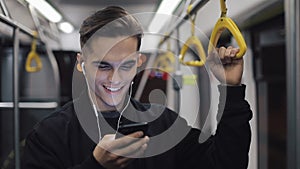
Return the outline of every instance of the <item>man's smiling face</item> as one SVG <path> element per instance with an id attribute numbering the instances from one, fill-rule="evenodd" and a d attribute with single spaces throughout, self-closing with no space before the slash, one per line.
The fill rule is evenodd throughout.
<path id="1" fill-rule="evenodd" d="M 142 60 L 140 55 L 137 51 L 137 39 L 133 37 L 100 37 L 91 42 L 92 55 L 85 57 L 85 69 L 87 73 L 87 77 L 91 91 L 95 93 L 98 106 L 102 110 L 113 110 L 122 107 L 124 103 L 125 97 L 133 79 L 137 71 L 137 67 L 142 64 Z"/>

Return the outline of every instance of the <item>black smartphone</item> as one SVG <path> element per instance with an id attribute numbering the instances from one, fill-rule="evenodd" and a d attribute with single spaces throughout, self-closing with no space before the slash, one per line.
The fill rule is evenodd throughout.
<path id="1" fill-rule="evenodd" d="M 122 135 L 126 135 L 139 131 L 143 131 L 144 135 L 142 136 L 143 138 L 146 134 L 147 136 L 148 124 L 147 122 L 141 122 L 139 123 L 133 123 L 121 125 L 120 126 L 118 130 L 118 132 L 116 138 L 118 138 L 122 136 Z"/>

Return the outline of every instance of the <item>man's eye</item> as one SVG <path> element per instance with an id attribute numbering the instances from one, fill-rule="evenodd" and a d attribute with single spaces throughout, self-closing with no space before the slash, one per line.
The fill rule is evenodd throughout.
<path id="1" fill-rule="evenodd" d="M 121 69 L 124 70 L 129 70 L 133 67 L 131 66 L 121 66 Z"/>
<path id="2" fill-rule="evenodd" d="M 111 66 L 107 65 L 100 65 L 102 64 L 98 65 L 98 69 L 105 70 L 110 70 L 111 68 Z"/>
<path id="3" fill-rule="evenodd" d="M 136 64 L 134 63 L 129 63 L 131 64 L 122 65 L 120 68 L 123 70 L 128 70 L 128 71 L 133 68 L 133 66 Z"/>

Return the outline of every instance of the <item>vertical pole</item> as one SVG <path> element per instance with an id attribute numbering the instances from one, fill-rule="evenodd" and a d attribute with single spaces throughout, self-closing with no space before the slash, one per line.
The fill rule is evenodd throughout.
<path id="1" fill-rule="evenodd" d="M 14 140 L 15 160 L 15 167 L 16 169 L 20 169 L 20 143 L 19 145 L 20 140 L 19 121 L 19 77 L 18 65 L 19 45 L 19 28 L 14 28 L 13 39 L 14 37 L 13 56 L 13 93 L 14 113 Z"/>
<path id="2" fill-rule="evenodd" d="M 182 89 L 183 85 L 183 77 L 181 69 L 181 66 L 178 58 L 176 59 L 175 60 L 175 69 L 174 78 L 173 87 L 175 91 L 175 112 L 177 112 L 179 114 L 183 113 L 181 111 L 180 113 L 181 106 L 180 108 L 181 103 L 181 99 L 180 90 Z M 176 38 L 177 36 L 176 43 L 177 47 L 176 56 L 179 56 L 180 54 L 180 39 L 179 26 L 176 30 Z"/>
<path id="3" fill-rule="evenodd" d="M 298 0 L 285 0 L 285 15 L 286 37 L 286 43 L 287 65 L 287 101 L 288 131 L 287 164 L 287 169 L 294 169 L 300 167 L 300 160 L 296 160 L 300 158 L 300 123 L 300 57 L 299 59 L 300 53 L 299 49 L 300 45 L 300 30 L 299 24 L 300 20 L 299 12 L 300 8 L 300 4 Z"/>

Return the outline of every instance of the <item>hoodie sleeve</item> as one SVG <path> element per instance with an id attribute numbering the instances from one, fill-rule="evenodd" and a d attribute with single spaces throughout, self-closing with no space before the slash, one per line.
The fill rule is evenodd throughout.
<path id="1" fill-rule="evenodd" d="M 208 136 L 206 141 L 201 139 L 200 134 L 204 137 L 206 133 L 202 133 L 196 129 L 192 129 L 186 137 L 181 142 L 176 149 L 178 156 L 178 168 L 203 168 L 226 169 L 247 169 L 248 163 L 248 154 L 250 146 L 251 134 L 249 121 L 252 117 L 252 112 L 248 103 L 245 99 L 245 85 L 239 86 L 223 86 L 219 86 L 220 96 L 217 119 L 218 123 L 216 134 L 213 136 Z"/>

